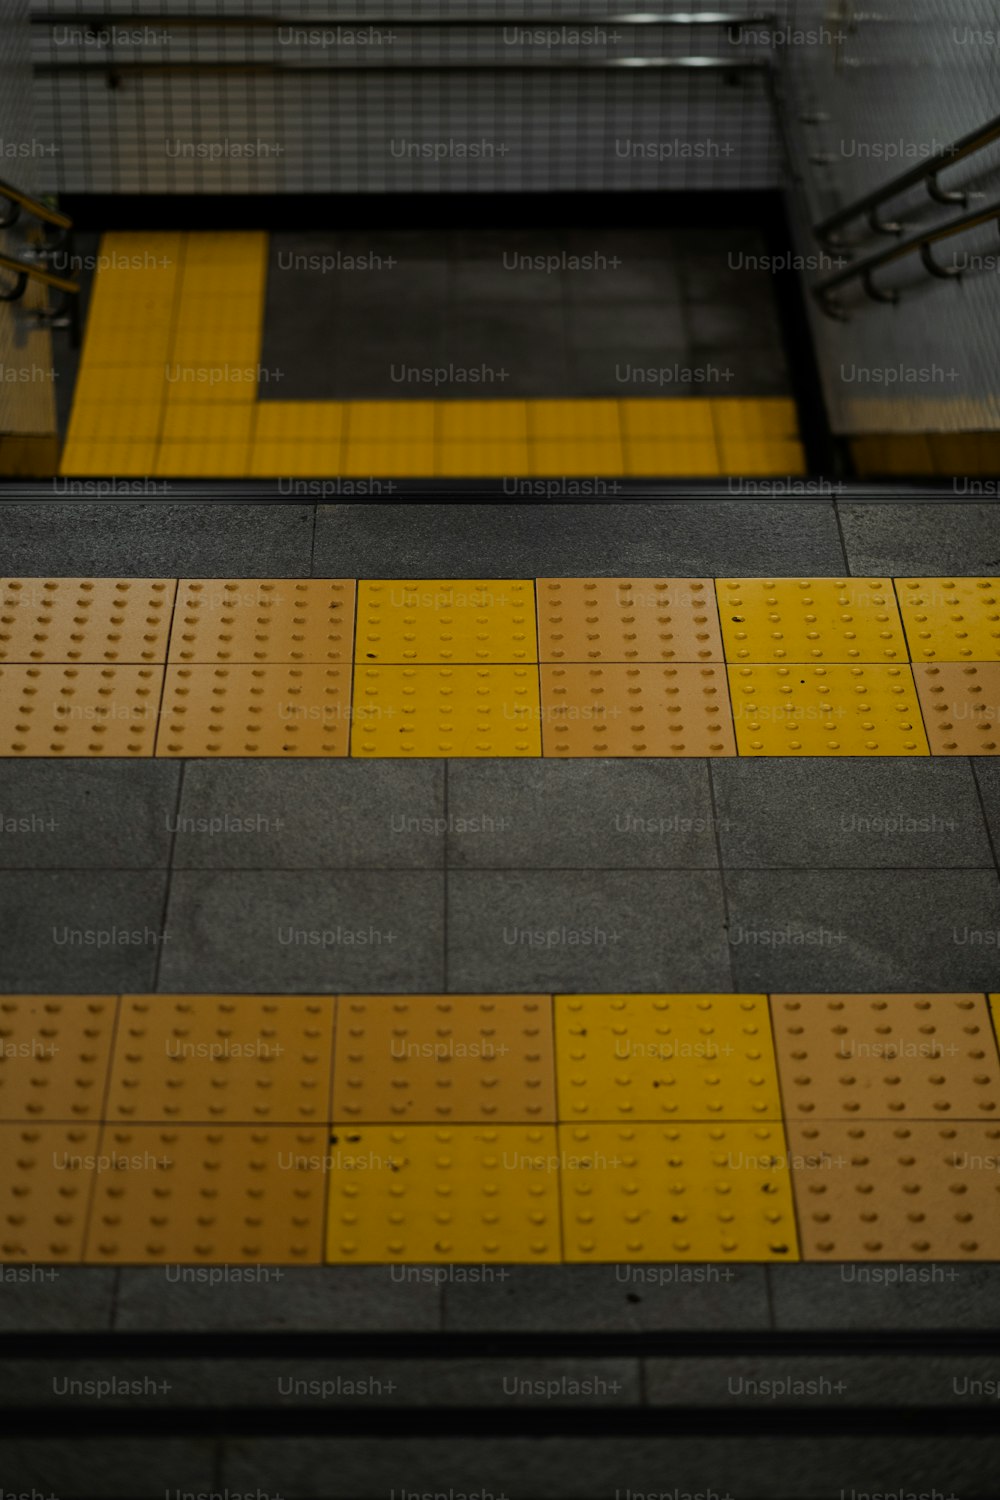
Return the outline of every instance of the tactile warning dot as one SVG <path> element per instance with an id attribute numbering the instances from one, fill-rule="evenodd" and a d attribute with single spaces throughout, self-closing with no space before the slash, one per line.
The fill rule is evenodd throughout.
<path id="1" fill-rule="evenodd" d="M 913 672 L 931 751 L 935 755 L 1000 755 L 1000 663 L 943 663 L 939 665 L 914 663 Z"/>
<path id="2" fill-rule="evenodd" d="M 0 756 L 59 757 L 92 756 L 120 757 L 152 755 L 164 667 L 73 665 L 0 665 Z"/>
<path id="3" fill-rule="evenodd" d="M 895 581 L 911 657 L 914 662 L 997 661 L 1000 656 L 1000 578 L 961 577 L 957 578 L 900 578 Z"/>
<path id="4" fill-rule="evenodd" d="M 69 1121 L 101 1119 L 117 1002 L 114 996 L 83 995 L 0 995 L 0 1120 Z"/>
<path id="5" fill-rule="evenodd" d="M 0 1185 L 0 1261 L 77 1262 L 82 1258 L 91 1185 L 94 1179 L 99 1128 L 95 1126 L 0 1124 L 0 1152 L 5 1163 Z"/>
<path id="6" fill-rule="evenodd" d="M 544 662 L 561 663 L 706 662 L 724 659 L 712 580 L 639 578 L 563 579 L 537 579 L 539 659 Z"/>
<path id="7" fill-rule="evenodd" d="M 332 997 L 225 995 L 123 996 L 112 1065 L 107 1116 L 109 1121 L 250 1124 L 310 1124 L 328 1121 L 333 1029 Z"/>
<path id="8" fill-rule="evenodd" d="M 655 757 L 732 756 L 736 750 L 725 667 L 684 664 L 673 666 L 608 664 L 600 666 L 571 665 L 541 667 L 541 688 L 544 755 L 557 757 L 650 756 Z"/>
<path id="9" fill-rule="evenodd" d="M 405 1128 L 341 1125 L 332 1130 L 327 1158 L 331 1175 L 326 1259 L 331 1263 L 450 1262 L 550 1262 L 560 1260 L 559 1165 L 555 1127 L 457 1125 L 453 1129 L 421 1124 Z"/>
<path id="10" fill-rule="evenodd" d="M 555 1014 L 559 1115 L 562 1121 L 693 1121 L 778 1119 L 782 1115 L 766 997 L 749 995 L 633 995 L 557 995 Z"/>
<path id="11" fill-rule="evenodd" d="M 355 667 L 351 751 L 356 756 L 398 757 L 445 756 L 486 757 L 538 757 L 541 753 L 538 667 L 460 665 L 455 667 Z"/>
<path id="12" fill-rule="evenodd" d="M 0 578 L 0 663 L 87 663 L 130 664 L 159 663 L 164 662 L 176 587 L 176 580 L 89 578 Z"/>
<path id="13" fill-rule="evenodd" d="M 818 1121 L 788 1124 L 793 1181 L 803 1256 L 805 1260 L 1000 1260 L 1000 1124 L 868 1121 L 864 1122 Z"/>
<path id="14" fill-rule="evenodd" d="M 271 664 L 259 666 L 244 665 L 167 667 L 156 756 L 305 757 L 342 756 L 348 755 L 351 667 Z"/>
<path id="15" fill-rule="evenodd" d="M 773 995 L 772 1000 L 775 1046 L 785 1110 L 790 1118 L 1000 1119 L 1000 1059 L 983 995 L 905 994 Z"/>
<path id="16" fill-rule="evenodd" d="M 555 1100 L 551 997 L 547 996 L 474 995 L 350 996 L 338 1000 L 332 1118 L 339 1121 L 435 1123 L 439 1122 L 547 1122 L 555 1120 Z"/>
<path id="17" fill-rule="evenodd" d="M 805 664 L 790 666 L 759 665 L 728 668 L 737 745 L 741 755 L 867 756 L 872 755 L 925 755 L 929 753 L 910 666 L 840 665 L 811 666 Z"/>
<path id="18" fill-rule="evenodd" d="M 726 659 L 735 662 L 779 662 L 882 663 L 908 660 L 906 644 L 891 581 L 887 579 L 718 579 L 716 586 Z"/>
<path id="19" fill-rule="evenodd" d="M 520 663 L 537 661 L 534 590 L 532 581 L 495 579 L 491 580 L 431 580 L 363 581 L 359 584 L 355 657 L 359 663 L 416 664 Z"/>
<path id="20" fill-rule="evenodd" d="M 567 1262 L 652 1261 L 793 1261 L 798 1259 L 788 1161 L 781 1123 L 763 1125 L 560 1125 L 564 1257 Z"/>
<path id="21" fill-rule="evenodd" d="M 172 663 L 348 663 L 352 657 L 355 580 L 211 579 L 207 580 L 181 580 L 171 637 L 169 659 Z"/>
<path id="22" fill-rule="evenodd" d="M 261 1128 L 226 1126 L 217 1127 L 106 1126 L 101 1135 L 99 1164 L 84 1258 L 89 1263 L 234 1263 L 317 1264 L 321 1259 L 325 1175 L 323 1169 L 327 1130 L 298 1127 Z"/>

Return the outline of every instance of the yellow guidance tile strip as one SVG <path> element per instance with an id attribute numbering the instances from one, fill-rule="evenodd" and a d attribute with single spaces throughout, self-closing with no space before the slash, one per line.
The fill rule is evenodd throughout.
<path id="1" fill-rule="evenodd" d="M 619 476 L 692 477 L 735 475 L 801 476 L 806 471 L 794 402 L 786 398 L 738 398 L 320 401 L 281 400 L 282 371 L 261 368 L 268 239 L 264 233 L 191 233 L 103 235 L 71 419 L 60 472 L 71 477 L 331 478 L 546 478 L 570 481 Z"/>
<path id="2" fill-rule="evenodd" d="M 242 995 L 10 996 L 0 1001 L 0 1259 L 107 1264 L 708 1261 L 999 1259 L 1000 999 L 979 994 L 759 995 L 718 994 L 266 996 Z"/>
<path id="3" fill-rule="evenodd" d="M 1000 594 L 994 579 L 754 579 L 588 578 L 396 580 L 13 578 L 0 581 L 0 755 L 32 757 L 550 757 L 901 756 L 1000 755 Z"/>

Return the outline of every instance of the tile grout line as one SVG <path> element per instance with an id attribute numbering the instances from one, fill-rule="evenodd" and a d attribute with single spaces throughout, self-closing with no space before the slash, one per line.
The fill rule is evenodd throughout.
<path id="1" fill-rule="evenodd" d="M 712 763 L 710 759 L 706 761 L 710 806 L 710 813 L 713 825 L 713 834 L 717 860 L 723 911 L 724 935 L 727 952 L 727 965 L 733 992 L 737 990 L 733 946 L 730 940 L 730 918 L 729 895 L 726 883 L 726 868 L 723 858 L 715 787 L 712 772 Z"/>
<path id="2" fill-rule="evenodd" d="M 175 826 L 172 831 L 166 871 L 166 883 L 161 914 L 161 940 L 157 951 L 153 977 L 153 992 L 159 992 L 160 975 L 167 936 L 167 923 L 174 870 L 174 861 L 186 773 L 186 762 L 181 760 L 175 803 Z"/>
<path id="3" fill-rule="evenodd" d="M 443 862 L 442 921 L 443 929 L 442 966 L 443 992 L 449 994 L 450 978 L 449 924 L 449 897 L 451 868 L 449 858 L 450 841 L 449 836 L 449 793 L 450 789 L 449 768 L 449 758 L 444 758 L 443 794 L 443 811 L 445 827 L 443 837 Z"/>
<path id="4" fill-rule="evenodd" d="M 998 850 L 993 835 L 983 796 L 981 784 L 976 773 L 976 757 L 970 756 L 964 758 L 969 762 L 973 784 L 985 831 L 987 842 L 992 854 L 995 868 L 1000 880 L 1000 858 L 998 858 Z"/>

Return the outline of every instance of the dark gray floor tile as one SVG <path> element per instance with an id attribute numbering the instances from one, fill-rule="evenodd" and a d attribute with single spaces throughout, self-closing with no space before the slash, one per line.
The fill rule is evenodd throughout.
<path id="1" fill-rule="evenodd" d="M 563 281 L 566 295 L 573 306 L 597 304 L 681 304 L 682 298 L 678 268 L 669 260 L 657 260 L 650 257 L 640 258 L 607 252 L 596 245 L 567 252 L 580 258 L 581 268 L 567 273 Z"/>
<path id="2" fill-rule="evenodd" d="M 914 504 L 843 504 L 839 508 L 850 569 L 857 576 L 940 576 L 950 573 L 976 575 L 993 573 L 1000 565 L 1000 507 L 994 503 Z"/>
<path id="3" fill-rule="evenodd" d="M 992 867 L 993 861 L 970 765 L 965 759 L 851 758 L 817 758 L 799 760 L 788 758 L 748 758 L 711 763 L 723 864 L 734 867 L 791 867 L 821 869 L 864 867 L 920 867 L 929 869 L 967 866 Z"/>
<path id="4" fill-rule="evenodd" d="M 691 343 L 707 348 L 756 350 L 759 354 L 781 352 L 780 332 L 776 312 L 772 306 L 769 317 L 763 316 L 759 300 L 732 298 L 711 303 L 693 302 L 688 304 L 686 310 Z M 732 285 L 741 288 L 743 280 L 734 273 Z"/>
<path id="5" fill-rule="evenodd" d="M 963 1406 L 975 1399 L 969 1395 L 965 1381 L 988 1381 L 996 1368 L 990 1355 L 916 1358 L 909 1352 L 891 1355 L 865 1353 L 853 1356 L 833 1356 L 825 1352 L 817 1356 L 736 1357 L 665 1359 L 654 1358 L 644 1361 L 645 1387 L 650 1406 L 724 1407 L 768 1411 L 776 1403 L 800 1410 L 925 1406 Z"/>
<path id="6" fill-rule="evenodd" d="M 451 260 L 448 293 L 452 305 L 448 313 L 453 319 L 457 311 L 467 309 L 473 312 L 484 304 L 510 303 L 516 306 L 523 303 L 539 304 L 552 303 L 561 305 L 563 295 L 561 275 L 548 273 L 536 265 L 535 256 L 541 252 L 532 253 L 526 265 L 517 258 L 516 252 L 508 251 L 504 255 L 467 257 Z"/>
<path id="7" fill-rule="evenodd" d="M 778 1439 L 714 1435 L 648 1438 L 483 1438 L 388 1439 L 242 1438 L 227 1445 L 223 1468 L 224 1482 L 233 1489 L 275 1489 L 287 1500 L 376 1500 L 398 1489 L 481 1491 L 515 1500 L 605 1500 L 628 1491 L 633 1495 L 701 1493 L 708 1499 L 771 1500 L 859 1500 L 863 1494 L 912 1492 L 984 1500 L 994 1495 L 1000 1443 L 996 1436 L 956 1441 L 953 1435 L 906 1437 L 855 1435 L 831 1438 L 809 1433 Z"/>
<path id="8" fill-rule="evenodd" d="M 709 872 L 489 872 L 461 871 L 448 876 L 448 989 L 459 992 L 727 991 L 731 986 L 719 876 Z"/>
<path id="9" fill-rule="evenodd" d="M 717 860 L 707 768 L 701 761 L 582 760 L 560 763 L 541 761 L 462 760 L 448 765 L 448 864 L 466 868 L 559 868 L 582 869 L 715 867 Z"/>
<path id="10" fill-rule="evenodd" d="M 667 351 L 681 352 L 686 349 L 690 341 L 684 308 L 674 300 L 659 304 L 608 306 L 597 304 L 574 310 L 570 332 L 572 344 L 580 348 L 603 348 L 608 350 L 612 358 L 656 365 L 670 362 L 665 356 Z"/>
<path id="11" fill-rule="evenodd" d="M 9 992 L 96 993 L 144 992 L 152 987 L 159 952 L 171 944 L 162 922 L 167 872 L 119 871 L 0 871 L 0 990 Z"/>
<path id="12" fill-rule="evenodd" d="M 756 350 L 742 346 L 709 346 L 692 343 L 690 351 L 690 361 L 697 373 L 697 395 L 764 398 L 788 396 L 792 388 L 791 378 L 782 351 L 770 348 Z"/>
<path id="13" fill-rule="evenodd" d="M 309 577 L 313 511 L 312 505 L 178 501 L 162 497 L 170 491 L 159 491 L 148 503 L 119 499 L 98 501 L 53 499 L 0 505 L 0 532 L 4 539 L 4 566 L 9 574 L 26 576 Z M 74 480 L 57 481 L 70 496 Z"/>
<path id="14" fill-rule="evenodd" d="M 442 914 L 443 876 L 432 873 L 330 873 L 178 871 L 172 877 L 167 925 L 169 936 L 158 985 L 162 992 L 385 992 L 436 991 L 442 983 L 443 937 Z"/>
<path id="15" fill-rule="evenodd" d="M 321 506 L 318 510 L 314 569 L 317 576 L 351 576 L 380 578 L 445 577 L 625 576 L 836 575 L 845 567 L 832 503 L 706 502 L 695 501 L 661 505 L 603 503 L 591 506 L 534 504 L 418 506 L 397 504 Z"/>
<path id="16" fill-rule="evenodd" d="M 284 1268 L 279 1266 L 243 1267 L 123 1267 L 115 1311 L 115 1328 L 120 1331 L 212 1330 L 238 1332 L 299 1331 L 361 1332 L 382 1331 L 395 1333 L 433 1331 L 441 1326 L 442 1291 L 434 1273 L 442 1268 L 383 1266 Z"/>
<path id="17" fill-rule="evenodd" d="M 0 759 L 0 868 L 165 867 L 169 861 L 171 838 L 170 823 L 175 811 L 180 768 L 167 762 L 83 759 L 65 761 Z"/>
<path id="18" fill-rule="evenodd" d="M 178 1437 L 68 1437 L 60 1436 L 57 1429 L 42 1436 L 0 1438 L 0 1472 L 16 1477 L 16 1489 L 40 1492 L 30 1500 L 47 1500 L 51 1495 L 63 1500 L 162 1500 L 166 1495 L 185 1490 L 208 1493 L 215 1487 L 219 1454 L 215 1440 Z"/>
<path id="19" fill-rule="evenodd" d="M 996 984 L 996 957 L 1000 940 L 1000 889 L 995 872 L 978 871 L 727 871 L 724 875 L 729 902 L 729 938 L 738 990 L 752 992 L 984 991 Z"/>
<path id="20" fill-rule="evenodd" d="M 205 760 L 186 764 L 174 857 L 175 868 L 288 869 L 431 868 L 444 863 L 444 763 L 440 761 L 351 761 Z"/>
<path id="21" fill-rule="evenodd" d="M 958 1264 L 868 1263 L 852 1262 L 839 1265 L 794 1265 L 768 1268 L 775 1325 L 780 1329 L 824 1330 L 845 1329 L 987 1329 L 1000 1327 L 1000 1266 L 988 1264 Z"/>
<path id="22" fill-rule="evenodd" d="M 987 825 L 994 850 L 1000 850 L 1000 761 L 985 757 L 974 757 L 969 761 L 977 784 Z"/>
<path id="23" fill-rule="evenodd" d="M 444 1287 L 444 1318 L 447 1331 L 561 1333 L 766 1329 L 769 1321 L 764 1267 L 744 1265 L 692 1264 L 675 1262 L 662 1264 L 523 1266 L 476 1268 L 505 1273 L 477 1281 L 446 1280 Z"/>
<path id="24" fill-rule="evenodd" d="M 0 1331 L 5 1333 L 24 1332 L 73 1332 L 110 1330 L 116 1279 L 120 1273 L 115 1268 L 46 1265 L 9 1263 L 0 1267 Z"/>

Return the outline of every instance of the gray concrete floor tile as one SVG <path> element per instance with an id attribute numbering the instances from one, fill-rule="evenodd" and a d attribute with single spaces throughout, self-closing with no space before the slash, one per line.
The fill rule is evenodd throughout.
<path id="1" fill-rule="evenodd" d="M 144 502 L 124 500 L 53 500 L 0 504 L 0 534 L 4 539 L 4 567 L 7 574 L 28 576 L 245 577 L 309 577 L 313 505 L 177 501 L 157 492 L 157 498 Z"/>
<path id="2" fill-rule="evenodd" d="M 614 504 L 614 489 L 594 493 L 601 505 L 503 504 L 433 506 L 336 504 L 318 507 L 314 564 L 315 575 L 399 578 L 425 577 L 654 576 L 839 575 L 845 566 L 832 502 L 781 503 L 736 501 L 686 502 L 664 505 Z"/>
<path id="3" fill-rule="evenodd" d="M 559 1333 L 682 1331 L 767 1328 L 769 1320 L 764 1267 L 744 1265 L 691 1264 L 677 1262 L 660 1265 L 637 1264 L 489 1267 L 506 1274 L 477 1282 L 446 1281 L 444 1287 L 444 1320 L 447 1331 Z"/>
<path id="4" fill-rule="evenodd" d="M 995 871 L 731 871 L 724 872 L 729 908 L 729 941 L 739 990 L 749 992 L 983 991 L 996 984 L 996 959 L 1000 937 L 1000 889 Z"/>
<path id="5" fill-rule="evenodd" d="M 152 987 L 158 956 L 168 945 L 162 921 L 167 882 L 167 871 L 0 871 L 0 989 L 7 992 L 66 993 L 98 993 L 141 992 Z"/>
<path id="6" fill-rule="evenodd" d="M 116 1268 L 7 1263 L 0 1267 L 0 1331 L 5 1333 L 24 1332 L 78 1332 L 105 1331 L 111 1329 L 116 1280 L 119 1274 Z"/>
<path id="7" fill-rule="evenodd" d="M 728 1491 L 737 1500 L 842 1500 L 880 1492 L 898 1496 L 901 1489 L 978 1500 L 993 1496 L 1000 1457 L 1000 1437 L 965 1438 L 958 1444 L 952 1435 L 911 1437 L 794 1435 L 780 1440 L 715 1434 L 709 1437 L 583 1438 L 285 1439 L 241 1439 L 226 1445 L 223 1467 L 224 1482 L 234 1489 L 251 1490 L 255 1486 L 278 1491 L 285 1500 L 382 1500 L 391 1490 L 481 1491 L 515 1500 L 626 1500 L 626 1494 L 672 1496 L 687 1491 L 723 1500 Z"/>
<path id="8" fill-rule="evenodd" d="M 5 1488 L 29 1491 L 30 1500 L 78 1500 L 161 1500 L 180 1491 L 208 1493 L 214 1489 L 218 1465 L 218 1446 L 214 1440 L 177 1437 L 63 1437 L 57 1431 L 41 1436 L 0 1438 L 0 1472 L 9 1477 Z"/>
<path id="9" fill-rule="evenodd" d="M 163 992 L 389 992 L 436 991 L 442 983 L 442 874 L 366 872 L 330 873 L 178 871 L 172 876 L 167 926 L 169 934 L 158 986 Z"/>
<path id="10" fill-rule="evenodd" d="M 254 1267 L 151 1266 L 122 1268 L 115 1310 L 115 1329 L 121 1331 L 219 1330 L 252 1332 L 289 1331 L 373 1332 L 421 1332 L 438 1330 L 442 1317 L 442 1290 L 435 1277 L 419 1279 L 409 1273 L 440 1268 L 385 1266 L 313 1267 Z"/>
<path id="11" fill-rule="evenodd" d="M 169 862 L 171 840 L 170 825 L 176 806 L 181 767 L 164 762 L 85 759 L 62 760 L 0 760 L 0 868 L 164 868 Z"/>
<path id="12" fill-rule="evenodd" d="M 851 1262 L 840 1265 L 793 1265 L 768 1268 L 776 1328 L 790 1330 L 983 1329 L 1000 1327 L 1000 1265 L 964 1264 L 863 1263 Z"/>
<path id="13" fill-rule="evenodd" d="M 710 767 L 715 794 L 723 864 L 735 867 L 791 867 L 821 869 L 864 867 L 993 867 L 993 858 L 970 765 L 966 759 L 834 758 L 785 759 L 760 757 L 714 762 Z"/>
<path id="14" fill-rule="evenodd" d="M 838 506 L 851 573 L 860 576 L 942 576 L 951 572 L 970 575 L 993 574 L 1000 565 L 1000 508 L 994 503 L 914 504 L 844 504 Z"/>
<path id="15" fill-rule="evenodd" d="M 558 868 L 583 869 L 715 867 L 717 862 L 707 766 L 701 761 L 581 760 L 561 763 L 471 759 L 453 762 L 448 765 L 448 865 L 466 868 Z"/>
<path id="16" fill-rule="evenodd" d="M 725 991 L 731 988 L 719 876 L 709 872 L 460 872 L 448 876 L 448 988 L 460 992 L 522 991 Z"/>
<path id="17" fill-rule="evenodd" d="M 987 825 L 994 850 L 1000 850 L 1000 761 L 985 757 L 974 757 L 970 762 L 981 799 Z"/>
<path id="18" fill-rule="evenodd" d="M 174 855 L 174 868 L 288 869 L 433 868 L 444 864 L 444 761 L 258 761 L 238 760 L 196 761 L 186 764 Z"/>

